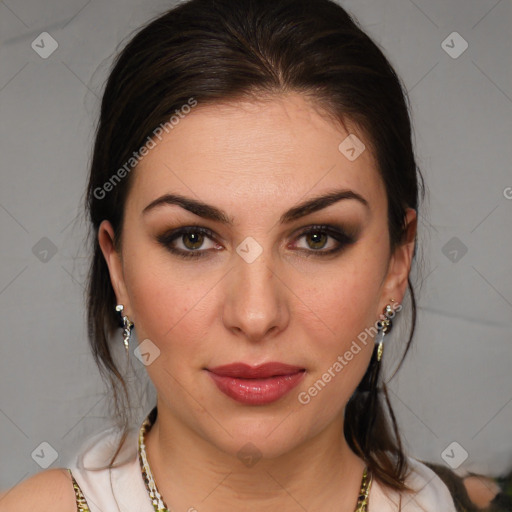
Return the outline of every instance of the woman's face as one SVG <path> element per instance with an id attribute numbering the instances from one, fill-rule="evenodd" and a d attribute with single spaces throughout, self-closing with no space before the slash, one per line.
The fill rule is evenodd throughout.
<path id="1" fill-rule="evenodd" d="M 160 413 L 173 422 L 174 428 L 187 432 L 233 455 L 250 442 L 267 457 L 282 454 L 322 433 L 341 433 L 344 407 L 367 369 L 374 345 L 373 337 L 361 333 L 375 324 L 391 297 L 400 302 L 405 292 L 413 248 L 415 211 L 407 211 L 411 227 L 408 243 L 390 255 L 385 189 L 370 151 L 345 140 L 349 133 L 316 110 L 302 95 L 292 94 L 264 102 L 196 107 L 146 155 L 136 168 L 126 206 L 120 258 L 111 245 L 112 230 L 108 221 L 101 224 L 99 237 L 119 303 L 134 323 L 139 343 L 144 340 L 148 372 L 158 392 Z M 219 368 L 234 363 L 243 363 L 251 368 L 272 362 L 293 367 L 268 366 L 254 372 Z M 353 196 L 324 202 L 319 198 L 339 192 Z M 350 128 L 364 144 L 364 135 Z M 169 194 L 168 201 L 156 201 Z"/>

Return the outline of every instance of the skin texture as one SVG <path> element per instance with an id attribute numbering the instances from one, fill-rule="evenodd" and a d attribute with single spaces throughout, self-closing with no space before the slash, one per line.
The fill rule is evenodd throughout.
<path id="1" fill-rule="evenodd" d="M 35 474 L 21 482 L 10 490 L 4 492 L 0 492 L 0 512 L 9 512 L 30 510 L 34 510 L 58 512 L 76 512 L 77 508 L 75 498 L 71 477 L 66 469 L 58 468 L 53 469 L 48 469 Z"/>
<path id="2" fill-rule="evenodd" d="M 118 301 L 135 326 L 139 341 L 149 339 L 161 353 L 146 369 L 158 392 L 158 420 L 147 437 L 147 453 L 158 486 L 168 505 L 176 510 L 264 510 L 353 511 L 364 465 L 349 448 L 342 434 L 344 407 L 365 372 L 373 349 L 372 340 L 305 406 L 296 398 L 323 375 L 366 327 L 373 326 L 390 298 L 403 301 L 413 252 L 416 223 L 415 210 L 407 210 L 408 234 L 406 243 L 390 255 L 386 192 L 369 149 L 350 162 L 337 148 L 349 134 L 302 95 L 292 94 L 271 97 L 265 101 L 197 106 L 138 164 L 126 205 L 120 254 L 114 250 L 112 225 L 104 220 L 98 236 Z M 253 406 L 237 403 L 217 390 L 205 368 L 240 361 L 255 365 L 275 360 L 307 369 L 301 384 L 275 403 Z M 204 237 L 204 257 L 186 259 L 173 254 L 156 239 L 172 229 L 197 224 L 214 232 L 214 241 Z M 299 203 L 337 189 L 349 189 L 365 197 L 370 207 L 347 198 L 292 222 L 279 224 L 280 215 Z M 300 232 L 314 224 L 326 224 L 357 232 L 356 241 L 333 255 L 319 256 L 318 243 Z M 179 194 L 224 209 L 232 225 L 202 218 L 176 205 L 159 206 L 143 214 L 144 207 L 165 193 Z M 263 251 L 251 264 L 245 261 L 235 250 L 248 237 L 255 239 Z M 248 442 L 262 459 L 247 468 L 236 455 Z M 336 239 L 320 237 L 325 251 L 338 245 Z M 180 237 L 172 243 L 184 251 L 191 240 Z M 364 142 L 366 137 L 347 122 L 348 128 Z"/>

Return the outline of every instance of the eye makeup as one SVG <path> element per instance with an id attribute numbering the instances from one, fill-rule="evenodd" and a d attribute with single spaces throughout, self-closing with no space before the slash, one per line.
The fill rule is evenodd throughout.
<path id="1" fill-rule="evenodd" d="M 341 226 L 329 224 L 314 224 L 297 230 L 292 236 L 291 242 L 286 244 L 286 248 L 297 251 L 307 257 L 322 257 L 335 255 L 356 242 L 358 229 L 348 229 Z M 212 230 L 200 225 L 188 225 L 168 230 L 156 236 L 156 240 L 172 254 L 185 259 L 211 257 L 214 251 L 222 250 L 223 246 L 218 242 L 218 238 Z M 297 242 L 304 239 L 306 247 L 297 247 Z M 205 242 L 211 247 L 205 248 Z"/>

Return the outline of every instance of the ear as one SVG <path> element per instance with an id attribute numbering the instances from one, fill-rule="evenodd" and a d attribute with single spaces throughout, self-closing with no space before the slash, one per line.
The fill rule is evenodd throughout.
<path id="1" fill-rule="evenodd" d="M 117 304 L 122 304 L 124 307 L 123 314 L 129 316 L 131 311 L 128 296 L 125 285 L 123 271 L 122 260 L 120 254 L 115 247 L 114 241 L 115 237 L 114 229 L 109 221 L 105 220 L 100 224 L 98 231 L 98 241 L 109 270 L 110 278 L 117 300 Z"/>
<path id="2" fill-rule="evenodd" d="M 408 278 L 413 258 L 417 228 L 417 215 L 415 209 L 409 208 L 406 211 L 405 221 L 406 225 L 404 239 L 401 245 L 399 245 L 391 256 L 388 267 L 388 272 L 383 287 L 381 297 L 383 304 L 381 305 L 382 309 L 389 303 L 392 297 L 396 302 L 401 303 L 405 294 L 408 283 Z"/>

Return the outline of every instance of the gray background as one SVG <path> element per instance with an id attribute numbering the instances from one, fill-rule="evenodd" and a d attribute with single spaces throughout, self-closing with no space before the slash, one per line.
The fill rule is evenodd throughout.
<path id="1" fill-rule="evenodd" d="M 392 398 L 409 448 L 415 456 L 443 463 L 442 455 L 461 474 L 469 470 L 497 474 L 512 466 L 512 342 L 512 245 L 511 241 L 512 201 L 512 4 L 510 0 L 349 0 L 342 3 L 385 50 L 410 93 L 418 159 L 429 191 L 420 216 L 420 250 L 414 275 L 419 297 L 419 320 L 415 346 L 392 385 Z M 124 0 L 1 0 L 0 5 L 0 148 L 1 152 L 0 221 L 1 232 L 0 309 L 2 327 L 0 385 L 0 490 L 9 487 L 37 471 L 53 457 L 45 441 L 58 453 L 51 467 L 63 467 L 85 438 L 108 424 L 108 400 L 89 351 L 85 331 L 83 296 L 87 256 L 80 210 L 102 85 L 117 46 L 142 23 L 171 6 L 173 2 Z M 30 45 L 45 30 L 59 43 L 56 51 L 44 60 Z M 386 354 L 389 362 L 406 336 L 405 314 L 390 337 Z M 456 30 L 470 46 L 460 56 L 463 41 L 449 35 Z M 139 416 L 147 411 L 148 399 L 141 396 Z M 145 368 L 135 359 L 135 375 L 144 376 Z"/>

